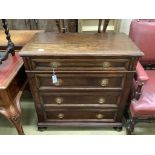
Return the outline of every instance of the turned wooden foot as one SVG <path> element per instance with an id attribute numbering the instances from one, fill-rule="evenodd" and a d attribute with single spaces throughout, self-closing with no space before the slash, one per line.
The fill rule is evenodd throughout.
<path id="1" fill-rule="evenodd" d="M 132 119 L 128 119 L 130 120 L 127 120 L 126 125 L 126 131 L 127 135 L 131 135 L 132 134 L 134 130 L 134 126 L 135 124 L 133 120 Z"/>
<path id="2" fill-rule="evenodd" d="M 24 132 L 22 126 L 21 113 L 18 109 L 17 106 L 16 106 L 12 104 L 13 105 L 11 105 L 8 107 L 3 107 L 0 111 L 0 113 L 6 117 L 15 127 L 19 135 L 24 135 Z"/>

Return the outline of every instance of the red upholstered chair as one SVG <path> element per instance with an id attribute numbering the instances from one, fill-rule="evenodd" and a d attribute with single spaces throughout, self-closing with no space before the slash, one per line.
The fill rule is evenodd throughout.
<path id="1" fill-rule="evenodd" d="M 144 52 L 144 56 L 140 59 L 140 63 L 139 61 L 136 68 L 136 73 L 135 78 L 133 82 L 133 89 L 132 98 L 133 98 L 129 107 L 129 116 L 126 123 L 127 134 L 131 134 L 134 130 L 134 127 L 136 123 L 141 122 L 150 122 L 154 120 L 155 120 L 155 70 L 153 70 L 155 65 L 155 20 L 133 20 L 131 23 L 129 36 L 133 41 L 138 46 L 140 50 Z"/>

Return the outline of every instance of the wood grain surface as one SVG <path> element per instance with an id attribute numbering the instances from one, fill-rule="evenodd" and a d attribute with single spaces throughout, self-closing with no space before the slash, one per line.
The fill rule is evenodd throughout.
<path id="1" fill-rule="evenodd" d="M 39 56 L 43 56 L 48 55 L 48 56 L 53 55 L 51 56 L 58 55 L 62 55 L 60 56 L 67 55 L 80 55 L 84 56 L 85 55 L 90 56 L 88 55 L 111 56 L 142 56 L 143 54 L 134 44 L 128 37 L 128 36 L 122 33 L 103 33 L 105 34 L 97 33 L 94 34 L 90 33 L 81 33 L 64 33 L 66 34 L 48 32 L 42 33 L 40 33 L 36 34 L 32 41 L 23 48 L 20 53 L 21 56 L 35 56 L 35 55 Z"/>

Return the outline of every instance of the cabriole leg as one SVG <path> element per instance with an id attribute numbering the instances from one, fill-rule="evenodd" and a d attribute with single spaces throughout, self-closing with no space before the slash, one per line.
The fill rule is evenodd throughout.
<path id="1" fill-rule="evenodd" d="M 19 135 L 24 135 L 24 132 L 22 126 L 21 114 L 15 105 L 11 105 L 8 107 L 3 107 L 0 111 L 0 113 L 6 117 L 15 127 Z"/>

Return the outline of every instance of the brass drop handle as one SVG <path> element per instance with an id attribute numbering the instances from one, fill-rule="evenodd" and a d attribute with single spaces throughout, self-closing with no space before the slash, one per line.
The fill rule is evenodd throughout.
<path id="1" fill-rule="evenodd" d="M 102 104 L 106 102 L 104 101 L 106 101 L 104 97 L 102 97 L 98 99 L 98 103 Z"/>
<path id="2" fill-rule="evenodd" d="M 101 82 L 101 86 L 105 87 L 106 86 L 108 85 L 109 81 L 108 79 L 102 79 Z"/>
<path id="3" fill-rule="evenodd" d="M 60 65 L 60 63 L 58 62 L 51 62 L 50 64 L 52 68 L 58 68 Z"/>
<path id="4" fill-rule="evenodd" d="M 64 118 L 64 114 L 60 113 L 59 112 L 58 117 L 59 119 L 63 119 Z"/>
<path id="5" fill-rule="evenodd" d="M 103 62 L 103 68 L 107 68 L 111 66 L 111 63 L 109 62 Z"/>
<path id="6" fill-rule="evenodd" d="M 60 79 L 58 79 L 57 83 L 54 83 L 55 86 L 58 86 L 62 85 L 62 80 Z"/>
<path id="7" fill-rule="evenodd" d="M 97 119 L 101 119 L 105 116 L 102 114 L 98 114 L 96 115 Z"/>
<path id="8" fill-rule="evenodd" d="M 57 104 L 61 104 L 63 101 L 64 100 L 60 97 L 57 97 L 55 100 Z"/>

